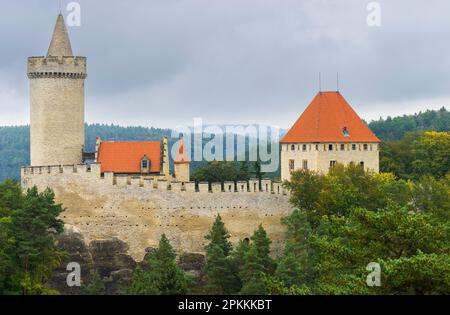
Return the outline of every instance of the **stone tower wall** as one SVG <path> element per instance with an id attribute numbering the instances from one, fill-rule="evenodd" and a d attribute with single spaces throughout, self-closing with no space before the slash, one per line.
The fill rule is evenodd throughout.
<path id="1" fill-rule="evenodd" d="M 84 144 L 84 81 L 86 77 L 86 57 L 30 57 L 28 61 L 28 76 L 30 80 L 30 145 L 31 165 L 36 166 L 70 164 L 80 164 L 82 160 L 82 152 Z"/>
<path id="2" fill-rule="evenodd" d="M 336 161 L 341 164 L 347 165 L 352 162 L 358 164 L 363 160 L 365 169 L 379 173 L 379 144 L 377 143 L 344 143 L 344 150 L 341 150 L 341 143 L 306 143 L 306 151 L 303 150 L 303 143 L 296 143 L 294 144 L 281 144 L 281 180 L 290 180 L 289 160 L 295 160 L 295 170 L 302 169 L 304 160 L 308 160 L 308 169 L 324 173 L 328 172 L 330 165 L 330 161 Z M 356 150 L 351 149 L 353 144 L 356 144 Z M 329 151 L 329 145 L 333 145 L 333 150 Z M 364 144 L 367 144 L 367 150 L 364 150 Z M 290 147 L 294 145 L 295 151 Z"/>

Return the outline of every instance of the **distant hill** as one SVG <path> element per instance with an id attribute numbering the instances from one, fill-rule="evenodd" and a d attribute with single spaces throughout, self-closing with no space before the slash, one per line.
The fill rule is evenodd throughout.
<path id="1" fill-rule="evenodd" d="M 406 133 L 414 131 L 421 131 L 430 130 L 442 132 L 443 131 L 450 131 L 450 112 L 444 107 L 439 110 L 429 110 L 412 115 L 406 115 L 393 118 L 389 117 L 370 122 L 369 126 L 374 133 L 383 141 L 394 140 L 398 140 L 403 137 Z"/>
<path id="2" fill-rule="evenodd" d="M 370 122 L 369 126 L 381 140 L 399 140 L 406 132 L 422 130 L 450 131 L 450 113 L 444 108 L 436 111 L 431 110 L 413 115 L 407 115 L 399 117 L 382 119 Z M 10 127 L 0 127 L 0 181 L 6 178 L 20 179 L 20 167 L 29 164 L 29 126 L 12 126 Z M 105 140 L 158 141 L 164 136 L 168 136 L 170 140 L 171 130 L 167 129 L 163 129 L 142 127 L 124 127 L 113 125 L 90 124 L 86 126 L 86 137 L 85 142 L 87 151 L 94 151 L 95 147 L 95 140 L 98 135 Z M 201 162 L 194 162 L 191 169 L 195 169 L 204 163 Z M 281 131 L 282 136 L 286 131 Z"/>

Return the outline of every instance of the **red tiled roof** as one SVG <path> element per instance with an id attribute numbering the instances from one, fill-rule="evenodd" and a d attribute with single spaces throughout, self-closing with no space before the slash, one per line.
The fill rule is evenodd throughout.
<path id="1" fill-rule="evenodd" d="M 339 92 L 319 92 L 310 104 L 284 137 L 280 143 L 316 142 L 381 142 L 376 136 L 360 118 L 344 98 Z M 344 127 L 348 132 L 348 137 L 344 136 Z"/>
<path id="2" fill-rule="evenodd" d="M 100 145 L 98 155 L 98 162 L 101 163 L 101 171 L 104 172 L 127 173 L 141 173 L 141 160 L 145 154 L 150 161 L 150 172 L 155 173 L 160 173 L 161 151 L 160 142 L 101 142 Z"/>
<path id="3" fill-rule="evenodd" d="M 178 148 L 177 155 L 174 161 L 174 163 L 178 164 L 189 163 L 190 163 L 190 161 L 188 157 L 184 141 L 184 139 L 180 139 L 178 143 L 179 147 Z"/>

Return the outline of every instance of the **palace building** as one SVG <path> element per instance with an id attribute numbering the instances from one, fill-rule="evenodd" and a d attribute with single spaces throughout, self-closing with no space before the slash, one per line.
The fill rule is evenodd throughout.
<path id="1" fill-rule="evenodd" d="M 380 141 L 339 92 L 319 92 L 281 141 L 281 180 L 289 180 L 292 171 L 300 169 L 306 169 L 324 173 L 327 173 L 329 169 L 339 163 L 346 165 L 355 163 L 367 170 L 379 172 L 379 145 Z"/>

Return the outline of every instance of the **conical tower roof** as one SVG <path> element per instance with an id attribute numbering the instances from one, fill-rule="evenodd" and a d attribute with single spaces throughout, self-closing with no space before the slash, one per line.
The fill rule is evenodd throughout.
<path id="1" fill-rule="evenodd" d="M 188 157 L 185 145 L 184 140 L 182 137 L 179 141 L 177 155 L 174 161 L 175 164 L 179 164 L 190 163 L 190 161 Z"/>
<path id="2" fill-rule="evenodd" d="M 329 142 L 380 142 L 380 141 L 353 109 L 350 105 L 339 92 L 319 92 L 300 117 L 282 139 L 281 143 Z"/>
<path id="3" fill-rule="evenodd" d="M 65 23 L 63 15 L 59 13 L 56 23 L 49 49 L 48 50 L 47 57 L 52 56 L 60 57 L 67 56 L 73 56 L 71 45 L 68 33 Z"/>

